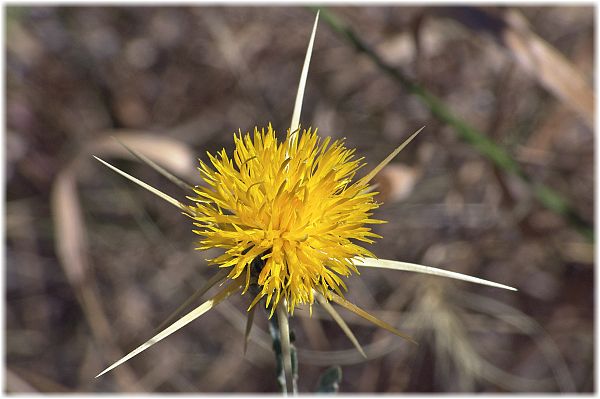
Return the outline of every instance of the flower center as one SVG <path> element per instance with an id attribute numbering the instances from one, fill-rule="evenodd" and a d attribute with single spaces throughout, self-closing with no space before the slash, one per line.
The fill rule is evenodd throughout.
<path id="1" fill-rule="evenodd" d="M 192 216 L 199 228 L 195 232 L 201 236 L 200 248 L 220 247 L 226 250 L 224 254 L 211 260 L 218 266 L 231 268 L 229 279 L 246 278 L 246 290 L 255 280 L 260 290 L 251 307 L 266 295 L 266 305 L 274 308 L 284 298 L 291 313 L 298 303 L 313 304 L 315 290 L 327 296 L 330 289 L 341 295 L 345 285 L 340 276 L 349 276 L 356 269 L 351 260 L 356 256 L 373 256 L 370 252 L 358 245 L 355 241 L 372 242 L 369 238 L 376 237 L 365 224 L 378 222 L 369 218 L 371 210 L 377 207 L 372 198 L 375 193 L 366 193 L 366 183 L 352 181 L 360 160 L 353 160 L 353 151 L 345 148 L 342 142 L 319 138 L 315 131 L 305 130 L 294 142 L 290 141 L 290 135 L 279 144 L 270 125 L 267 130 L 255 130 L 253 140 L 248 134 L 235 137 L 236 148 L 231 159 L 223 149 L 216 158 L 209 155 L 213 168 L 201 162 L 200 170 L 208 186 L 196 188 L 197 200 Z"/>

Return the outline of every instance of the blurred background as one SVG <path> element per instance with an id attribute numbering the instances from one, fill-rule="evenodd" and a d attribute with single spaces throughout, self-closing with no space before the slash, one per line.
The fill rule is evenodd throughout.
<path id="1" fill-rule="evenodd" d="M 345 139 L 372 166 L 424 124 L 426 128 L 378 178 L 381 206 L 375 217 L 390 221 L 374 229 L 384 237 L 369 248 L 380 257 L 430 265 L 504 283 L 520 289 L 512 292 L 439 278 L 392 271 L 366 270 L 348 280 L 348 299 L 418 339 L 417 347 L 340 309 L 370 358 L 363 359 L 327 314 L 315 307 L 312 319 L 305 308 L 296 312 L 293 320 L 300 359 L 300 392 L 315 392 L 319 375 L 330 365 L 342 366 L 341 392 L 592 392 L 594 385 L 593 110 L 594 8 L 588 7 L 453 8 L 447 7 L 335 7 L 321 15 L 304 102 L 302 124 L 318 127 L 321 135 Z M 232 133 L 271 123 L 280 133 L 288 127 L 315 10 L 300 7 L 6 7 L 6 332 L 6 392 L 276 392 L 275 367 L 265 318 L 259 312 L 247 354 L 243 355 L 245 311 L 251 297 L 238 295 L 99 380 L 93 376 L 150 337 L 161 322 L 216 271 L 205 262 L 218 251 L 197 252 L 191 222 L 175 208 L 110 171 L 91 157 L 96 154 L 177 198 L 185 200 L 185 192 L 125 152 L 112 135 L 195 184 L 200 184 L 195 161 L 223 148 L 232 151 Z M 330 23 L 331 15 L 351 31 L 337 32 Z"/>

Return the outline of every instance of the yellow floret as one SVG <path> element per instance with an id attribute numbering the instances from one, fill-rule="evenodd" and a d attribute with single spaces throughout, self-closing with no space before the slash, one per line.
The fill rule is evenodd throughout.
<path id="1" fill-rule="evenodd" d="M 345 149 L 342 141 L 321 140 L 313 130 L 304 130 L 297 140 L 290 140 L 289 131 L 285 142 L 279 143 L 270 124 L 267 129 L 255 129 L 253 137 L 249 134 L 234 135 L 235 149 L 231 160 L 223 149 L 215 156 L 208 154 L 212 167 L 200 161 L 200 172 L 207 185 L 196 187 L 195 205 L 190 212 L 201 238 L 198 249 L 223 248 L 226 252 L 210 261 L 222 268 L 231 268 L 228 279 L 245 278 L 245 292 L 253 282 L 260 290 L 251 306 L 266 295 L 266 306 L 274 309 L 283 297 L 286 301 L 288 312 L 292 313 L 296 305 L 314 303 L 314 289 L 329 298 L 330 289 L 342 295 L 341 288 L 347 289 L 341 277 L 358 271 L 351 260 L 354 256 L 373 257 L 370 252 L 356 243 L 360 241 L 370 243 L 377 235 L 364 225 L 383 222 L 371 218 L 371 211 L 378 207 L 366 183 L 352 181 L 362 159 L 353 159 L 354 150 Z"/>

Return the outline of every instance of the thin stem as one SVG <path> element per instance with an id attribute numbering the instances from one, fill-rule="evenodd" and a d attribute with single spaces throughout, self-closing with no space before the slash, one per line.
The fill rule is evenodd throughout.
<path id="1" fill-rule="evenodd" d="M 283 365 L 283 356 L 281 348 L 280 331 L 278 321 L 276 313 L 269 319 L 269 331 L 272 339 L 273 345 L 273 350 L 275 354 L 276 364 L 276 368 L 277 382 L 280 388 L 281 392 L 285 395 L 287 395 L 287 387 L 285 373 Z"/>
<path id="2" fill-rule="evenodd" d="M 280 333 L 281 346 L 283 359 L 283 363 L 286 379 L 286 381 L 293 381 L 292 374 L 290 342 L 290 334 L 288 314 L 287 313 L 284 306 L 285 306 L 283 302 L 280 302 L 275 309 L 275 313 L 277 314 Z"/>
<path id="3" fill-rule="evenodd" d="M 298 381 L 299 377 L 298 368 L 298 360 L 296 348 L 294 344 L 295 340 L 295 334 L 293 330 L 290 325 L 289 329 L 290 341 L 291 370 L 292 372 L 292 392 L 294 396 L 298 396 Z"/>
<path id="4" fill-rule="evenodd" d="M 279 312 L 274 312 L 273 316 L 268 319 L 269 323 L 269 330 L 273 343 L 273 348 L 276 359 L 276 372 L 278 384 L 283 394 L 287 396 L 287 380 L 285 370 L 285 357 L 282 348 L 282 344 L 281 340 L 282 336 L 282 330 L 279 321 Z M 289 335 L 289 343 L 291 363 L 291 373 L 292 395 L 298 395 L 298 378 L 299 380 L 297 351 L 294 344 L 295 340 L 295 335 L 293 329 L 288 327 Z M 289 317 L 286 311 L 284 315 L 288 320 L 289 325 Z M 269 309 L 265 309 L 267 317 L 270 313 Z"/>

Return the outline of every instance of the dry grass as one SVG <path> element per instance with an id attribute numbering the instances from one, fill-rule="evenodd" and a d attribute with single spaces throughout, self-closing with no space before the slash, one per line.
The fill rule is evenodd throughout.
<path id="1" fill-rule="evenodd" d="M 13 392 L 276 392 L 277 386 L 266 321 L 258 312 L 247 354 L 243 357 L 246 297 L 237 297 L 100 380 L 92 376 L 152 335 L 155 328 L 215 272 L 204 260 L 215 254 L 195 252 L 192 225 L 175 208 L 113 174 L 90 157 L 99 154 L 136 176 L 183 200 L 183 190 L 137 161 L 108 136 L 115 135 L 191 183 L 199 183 L 193 158 L 231 146 L 233 132 L 271 123 L 280 131 L 287 128 L 313 14 L 306 8 L 7 7 L 7 149 L 6 390 Z M 300 365 L 300 391 L 314 392 L 319 374 L 332 363 L 343 365 L 342 392 L 591 392 L 593 388 L 593 247 L 562 219 L 537 204 L 521 181 L 500 172 L 443 124 L 433 119 L 426 108 L 322 24 L 316 39 L 302 117 L 324 134 L 344 138 L 373 166 L 409 134 L 425 124 L 427 128 L 380 178 L 383 204 L 376 216 L 391 222 L 376 229 L 384 237 L 371 249 L 381 257 L 442 267 L 515 286 L 518 293 L 390 271 L 368 270 L 349 281 L 349 299 L 420 340 L 418 348 L 340 309 L 370 359 L 365 361 L 326 312 L 301 310 L 294 319 Z M 511 11 L 509 32 L 470 26 L 454 9 L 410 7 L 346 8 L 333 9 L 382 56 L 442 99 L 451 109 L 508 152 L 532 178 L 561 192 L 587 222 L 593 220 L 593 135 L 590 106 L 594 19 L 591 7 L 530 7 Z M 545 69 L 530 67 L 524 42 L 542 50 L 532 53 Z M 577 73 L 577 86 L 562 78 L 565 71 Z"/>

